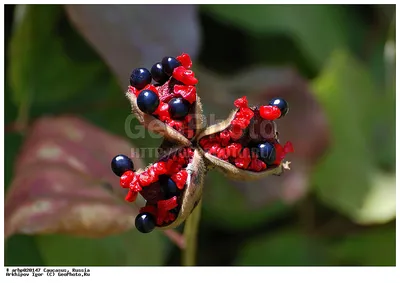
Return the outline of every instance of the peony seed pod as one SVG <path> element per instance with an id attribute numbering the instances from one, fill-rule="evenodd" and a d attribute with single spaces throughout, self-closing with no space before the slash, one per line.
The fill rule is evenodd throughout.
<path id="1" fill-rule="evenodd" d="M 183 54 L 177 57 L 166 57 L 152 66 L 151 72 L 144 68 L 134 69 L 130 78 L 131 84 L 126 94 L 131 104 L 133 112 L 141 124 L 150 130 L 162 135 L 164 139 L 157 151 L 161 157 L 147 168 L 134 171 L 132 161 L 126 156 L 120 155 L 112 164 L 112 169 L 120 179 L 120 186 L 128 190 L 125 200 L 133 203 L 140 193 L 147 202 L 135 219 L 135 226 L 141 233 L 148 233 L 155 229 L 168 229 L 177 227 L 187 219 L 201 199 L 204 179 L 208 169 L 214 167 L 220 170 L 232 179 L 253 180 L 269 175 L 280 175 L 290 162 L 283 162 L 285 155 L 294 149 L 289 141 L 283 146 L 279 143 L 277 129 L 274 120 L 284 117 L 289 111 L 289 104 L 282 98 L 273 99 L 266 105 L 249 107 L 245 96 L 234 101 L 236 108 L 225 121 L 211 126 L 205 129 L 201 103 L 195 86 L 198 82 L 191 70 L 192 63 L 189 55 Z M 150 84 L 153 79 L 157 84 Z"/>

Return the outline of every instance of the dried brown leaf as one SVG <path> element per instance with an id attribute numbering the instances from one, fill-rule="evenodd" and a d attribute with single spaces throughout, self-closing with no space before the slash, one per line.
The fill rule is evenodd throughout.
<path id="1" fill-rule="evenodd" d="M 34 123 L 18 158 L 15 167 L 15 175 L 7 194 L 5 204 L 5 233 L 6 237 L 16 233 L 40 234 L 47 233 L 62 233 L 81 236 L 98 237 L 120 233 L 133 227 L 134 219 L 138 210 L 124 203 L 122 198 L 117 197 L 110 193 L 109 186 L 119 188 L 119 178 L 113 175 L 110 166 L 111 159 L 118 153 L 129 155 L 133 148 L 127 141 L 104 131 L 76 117 L 45 117 Z M 140 159 L 133 157 L 135 166 L 142 168 L 143 164 Z"/>
<path id="2" fill-rule="evenodd" d="M 20 171 L 12 183 L 5 201 L 5 238 L 15 233 L 34 234 L 61 233 L 80 236 L 93 237 L 99 237 L 117 234 L 132 228 L 136 214 L 134 209 L 120 202 L 107 192 L 102 183 L 97 182 L 91 178 L 78 172 L 67 165 L 44 163 L 37 162 Z"/>
<path id="3" fill-rule="evenodd" d="M 110 168 L 110 163 L 113 157 L 118 154 L 123 154 L 130 156 L 134 147 L 121 137 L 108 133 L 97 127 L 77 117 L 71 116 L 64 116 L 60 117 L 44 117 L 38 120 L 34 123 L 17 160 L 15 171 L 23 170 L 24 166 L 40 161 L 67 164 L 73 168 L 81 172 L 98 179 L 109 183 L 114 186 L 118 185 L 119 180 L 113 173 Z M 132 158 L 136 168 L 140 168 L 144 166 L 143 161 L 134 154 Z"/>

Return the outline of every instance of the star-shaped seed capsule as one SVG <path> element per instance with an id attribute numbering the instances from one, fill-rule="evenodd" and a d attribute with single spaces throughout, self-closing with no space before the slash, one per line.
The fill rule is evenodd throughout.
<path id="1" fill-rule="evenodd" d="M 133 69 L 126 95 L 131 104 L 133 113 L 142 125 L 148 129 L 163 136 L 164 140 L 159 149 L 162 153 L 156 162 L 143 169 L 134 170 L 129 158 L 123 155 L 117 155 L 112 161 L 112 170 L 120 179 L 120 185 L 128 190 L 125 200 L 132 203 L 140 193 L 146 201 L 146 205 L 140 209 L 140 213 L 136 218 L 135 225 L 140 232 L 149 233 L 155 228 L 168 229 L 176 227 L 185 221 L 199 202 L 202 195 L 203 183 L 207 170 L 214 168 L 219 169 L 231 178 L 245 180 L 254 180 L 270 175 L 280 175 L 284 169 L 288 169 L 288 163 L 283 161 L 286 154 L 294 151 L 292 144 L 288 141 L 283 147 L 279 142 L 277 135 L 277 127 L 274 120 L 284 117 L 288 113 L 289 105 L 283 98 L 272 99 L 267 105 L 249 106 L 246 97 L 238 98 L 234 103 L 235 108 L 225 121 L 206 127 L 204 123 L 202 107 L 196 88 L 198 81 L 192 69 L 192 60 L 188 54 L 182 54 L 177 57 L 165 57 L 159 62 L 154 64 L 149 71 L 144 68 Z"/>

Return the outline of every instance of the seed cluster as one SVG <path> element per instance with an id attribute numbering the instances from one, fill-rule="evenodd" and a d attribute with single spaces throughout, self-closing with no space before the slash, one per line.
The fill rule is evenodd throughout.
<path id="1" fill-rule="evenodd" d="M 164 154 L 154 163 L 143 169 L 135 170 L 131 158 L 121 154 L 114 157 L 111 163 L 112 170 L 120 179 L 120 186 L 128 190 L 125 200 L 134 203 L 139 193 L 146 201 L 135 221 L 136 228 L 143 233 L 147 233 L 158 227 L 166 229 L 176 227 L 189 216 L 201 198 L 203 186 L 203 180 L 208 168 L 221 169 L 229 177 L 250 180 L 281 172 L 283 160 L 286 154 L 293 151 L 293 146 L 289 141 L 283 146 L 278 142 L 275 121 L 285 116 L 289 109 L 288 103 L 282 98 L 273 99 L 265 105 L 250 107 L 246 97 L 239 98 L 234 103 L 236 108 L 230 117 L 221 123 L 204 128 L 199 128 L 196 119 L 202 114 L 200 101 L 197 96 L 196 85 L 198 81 L 191 70 L 192 62 L 188 54 L 182 54 L 177 57 L 166 57 L 152 66 L 150 71 L 144 68 L 134 69 L 131 74 L 127 97 L 131 103 L 133 112 L 142 124 L 151 130 L 158 131 L 149 124 L 149 121 L 161 121 L 166 131 L 157 132 L 165 137 L 160 149 L 170 151 Z"/>
<path id="2" fill-rule="evenodd" d="M 183 134 L 186 138 L 191 139 L 194 135 L 193 127 L 191 124 L 195 118 L 189 114 L 194 112 L 196 99 L 197 95 L 195 86 L 198 82 L 193 71 L 191 70 L 192 62 L 188 54 L 184 53 L 177 57 L 165 57 L 159 62 L 153 65 L 150 72 L 144 68 L 133 69 L 130 80 L 130 85 L 128 91 L 134 94 L 137 98 L 137 105 L 141 111 L 158 119 Z M 157 83 L 151 84 L 152 79 Z"/>
<path id="3" fill-rule="evenodd" d="M 292 152 L 293 148 L 290 142 L 287 142 L 284 147 L 280 145 L 273 130 L 274 128 L 272 121 L 284 116 L 288 110 L 286 101 L 281 111 L 276 102 L 277 99 L 272 100 L 269 105 L 253 108 L 249 108 L 246 96 L 236 100 L 234 104 L 238 109 L 235 115 L 226 128 L 221 131 L 201 138 L 199 144 L 204 151 L 241 169 L 258 172 L 273 168 L 280 165 L 286 153 Z M 261 133 L 259 125 L 265 124 Z"/>
<path id="4" fill-rule="evenodd" d="M 115 171 L 120 174 L 121 170 L 125 170 L 120 176 L 120 186 L 129 190 L 124 200 L 130 202 L 134 202 L 139 192 L 146 200 L 146 206 L 140 209 L 141 215 L 137 219 L 144 219 L 144 214 L 147 218 L 152 218 L 157 226 L 161 226 L 175 220 L 178 213 L 179 213 L 180 199 L 185 188 L 188 176 L 186 169 L 190 162 L 193 156 L 193 150 L 188 147 L 177 150 L 159 161 L 151 165 L 141 172 L 135 172 L 132 168 L 124 167 L 119 154 L 112 160 L 113 168 L 119 168 Z M 129 158 L 125 156 L 125 164 Z"/>

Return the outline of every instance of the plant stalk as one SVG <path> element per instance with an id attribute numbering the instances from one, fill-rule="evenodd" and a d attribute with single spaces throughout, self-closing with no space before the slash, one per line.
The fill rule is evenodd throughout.
<path id="1" fill-rule="evenodd" d="M 182 252 L 182 266 L 195 266 L 196 264 L 197 242 L 197 238 L 200 219 L 201 213 L 201 209 L 202 201 L 200 200 L 197 206 L 189 216 L 185 223 L 184 231 L 185 247 Z"/>

